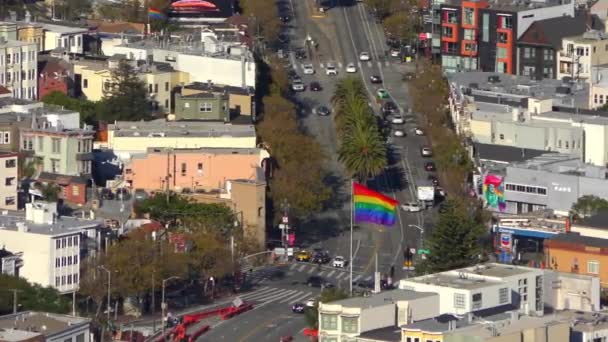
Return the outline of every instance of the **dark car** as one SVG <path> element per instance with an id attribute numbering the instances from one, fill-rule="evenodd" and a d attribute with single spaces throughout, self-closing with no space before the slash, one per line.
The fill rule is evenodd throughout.
<path id="1" fill-rule="evenodd" d="M 307 55 L 305 50 L 301 48 L 300 48 L 295 51 L 295 57 L 298 59 L 305 59 Z"/>
<path id="2" fill-rule="evenodd" d="M 315 81 L 310 83 L 310 90 L 313 91 L 321 91 L 322 89 L 322 88 L 319 82 L 318 82 Z"/>
<path id="3" fill-rule="evenodd" d="M 424 165 L 425 170 L 429 172 L 433 172 L 436 171 L 436 167 L 434 163 L 435 162 L 426 162 Z"/>
<path id="4" fill-rule="evenodd" d="M 129 190 L 126 188 L 118 188 L 116 191 L 116 199 L 121 200 L 129 200 L 131 196 Z"/>
<path id="5" fill-rule="evenodd" d="M 394 102 L 390 101 L 386 101 L 382 106 L 382 111 L 384 115 L 388 115 L 393 114 L 398 111 L 398 107 L 397 106 Z"/>
<path id="6" fill-rule="evenodd" d="M 371 75 L 370 78 L 370 82 L 374 84 L 377 84 L 382 83 L 382 80 L 380 76 L 375 75 Z"/>
<path id="7" fill-rule="evenodd" d="M 104 188 L 102 189 L 101 190 L 100 195 L 101 199 L 106 200 L 112 200 L 115 198 L 114 194 L 111 189 Z"/>
<path id="8" fill-rule="evenodd" d="M 439 185 L 439 181 L 435 176 L 431 175 L 429 175 L 428 179 L 431 181 L 434 186 L 438 186 Z"/>
<path id="9" fill-rule="evenodd" d="M 313 253 L 312 262 L 314 263 L 321 264 L 325 264 L 330 262 L 331 260 L 330 256 L 328 255 L 330 254 L 325 251 L 316 251 Z"/>
<path id="10" fill-rule="evenodd" d="M 288 15 L 284 15 L 280 17 L 281 22 L 286 23 L 288 23 L 291 19 L 292 18 Z"/>
<path id="11" fill-rule="evenodd" d="M 306 284 L 310 287 L 319 287 L 319 288 L 323 286 L 325 282 L 323 278 L 319 276 L 310 276 L 307 280 Z"/>
<path id="12" fill-rule="evenodd" d="M 278 41 L 283 44 L 287 43 L 289 40 L 289 36 L 285 34 L 280 34 L 278 37 Z"/>
<path id="13" fill-rule="evenodd" d="M 316 108 L 316 111 L 317 115 L 324 116 L 329 116 L 331 112 L 331 111 L 328 107 L 324 106 L 320 106 Z"/>
<path id="14" fill-rule="evenodd" d="M 292 312 L 297 313 L 304 313 L 305 309 L 305 305 L 302 303 L 296 303 L 292 305 Z"/>

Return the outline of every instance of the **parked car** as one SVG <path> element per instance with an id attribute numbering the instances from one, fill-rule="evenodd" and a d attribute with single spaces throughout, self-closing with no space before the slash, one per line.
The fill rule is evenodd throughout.
<path id="1" fill-rule="evenodd" d="M 420 212 L 422 209 L 421 205 L 417 202 L 409 202 L 401 205 L 402 210 L 406 211 L 407 212 Z"/>
<path id="2" fill-rule="evenodd" d="M 320 106 L 315 109 L 316 114 L 320 116 L 328 116 L 331 114 L 331 110 L 328 107 L 324 106 Z"/>
<path id="3" fill-rule="evenodd" d="M 112 200 L 115 198 L 114 194 L 111 189 L 106 188 L 102 188 L 100 192 L 100 196 L 102 200 Z"/>
<path id="4" fill-rule="evenodd" d="M 434 186 L 439 186 L 439 180 L 433 175 L 429 175 L 428 178 Z"/>
<path id="5" fill-rule="evenodd" d="M 369 61 L 371 58 L 369 52 L 361 52 L 359 56 L 359 59 L 362 61 Z"/>
<path id="6" fill-rule="evenodd" d="M 382 106 L 381 108 L 384 115 L 388 115 L 396 113 L 399 110 L 397 106 L 394 102 L 390 101 L 386 101 Z"/>
<path id="7" fill-rule="evenodd" d="M 403 130 L 399 129 L 395 129 L 394 131 L 393 129 L 393 136 L 398 137 L 403 137 L 405 136 L 405 132 Z"/>
<path id="8" fill-rule="evenodd" d="M 435 192 L 436 196 L 438 196 L 444 198 L 447 196 L 447 192 L 441 187 L 437 186 L 435 188 Z"/>
<path id="9" fill-rule="evenodd" d="M 295 50 L 295 55 L 296 59 L 305 59 L 307 55 L 305 50 L 301 48 Z"/>
<path id="10" fill-rule="evenodd" d="M 292 312 L 297 313 L 304 313 L 306 307 L 304 303 L 296 303 L 292 305 Z"/>
<path id="11" fill-rule="evenodd" d="M 342 256 L 337 256 L 335 257 L 334 258 L 332 264 L 333 267 L 340 268 L 344 268 L 346 265 L 346 259 Z"/>
<path id="12" fill-rule="evenodd" d="M 337 74 L 337 70 L 334 64 L 328 63 L 326 66 L 326 75 L 329 76 L 336 76 Z"/>
<path id="13" fill-rule="evenodd" d="M 424 165 L 425 170 L 429 172 L 433 172 L 436 171 L 436 167 L 434 163 L 435 162 L 426 162 Z"/>
<path id="14" fill-rule="evenodd" d="M 420 128 L 416 127 L 415 130 L 415 134 L 418 136 L 424 136 L 425 134 L 425 132 Z"/>
<path id="15" fill-rule="evenodd" d="M 303 67 L 303 73 L 309 75 L 311 75 L 315 73 L 315 72 L 314 68 L 312 64 L 305 64 Z"/>
<path id="16" fill-rule="evenodd" d="M 391 57 L 400 57 L 400 51 L 397 49 L 391 49 L 390 53 Z"/>
<path id="17" fill-rule="evenodd" d="M 294 79 L 292 82 L 292 90 L 295 91 L 304 91 L 305 89 L 305 87 L 303 83 L 300 79 Z"/>
<path id="18" fill-rule="evenodd" d="M 371 75 L 370 78 L 370 82 L 373 84 L 377 84 L 382 83 L 382 80 L 380 76 L 375 75 Z"/>
<path id="19" fill-rule="evenodd" d="M 310 83 L 310 90 L 313 91 L 321 91 L 322 89 L 322 88 L 319 82 L 314 81 Z"/>
<path id="20" fill-rule="evenodd" d="M 289 40 L 289 36 L 285 34 L 280 34 L 278 37 L 278 41 L 283 44 L 286 44 Z"/>
<path id="21" fill-rule="evenodd" d="M 314 299 L 308 299 L 305 304 L 307 308 L 308 307 L 314 307 L 316 303 L 316 300 Z"/>
<path id="22" fill-rule="evenodd" d="M 288 23 L 291 19 L 291 17 L 287 15 L 284 15 L 280 17 L 281 22 L 286 23 Z"/>
<path id="23" fill-rule="evenodd" d="M 354 63 L 348 63 L 346 67 L 346 72 L 349 73 L 356 73 L 357 71 L 357 69 Z"/>
<path id="24" fill-rule="evenodd" d="M 429 147 L 422 147 L 421 150 L 421 155 L 424 157 L 432 157 L 433 153 L 432 154 L 432 149 Z"/>
<path id="25" fill-rule="evenodd" d="M 311 257 L 311 253 L 305 250 L 301 250 L 303 251 L 298 251 L 295 255 L 295 260 L 299 262 L 306 262 L 310 261 Z"/>
<path id="26" fill-rule="evenodd" d="M 394 124 L 404 124 L 404 117 L 402 115 L 398 114 L 399 115 L 394 115 L 391 120 L 391 123 Z"/>

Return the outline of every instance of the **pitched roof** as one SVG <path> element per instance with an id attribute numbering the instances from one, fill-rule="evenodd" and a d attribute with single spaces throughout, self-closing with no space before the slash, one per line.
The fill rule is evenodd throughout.
<path id="1" fill-rule="evenodd" d="M 569 232 L 571 233 L 561 233 L 554 236 L 546 242 L 557 241 L 569 244 L 577 244 L 591 247 L 608 248 L 608 239 L 604 239 L 580 235 L 579 233 Z"/>
<path id="2" fill-rule="evenodd" d="M 144 34 L 145 30 L 145 24 L 141 23 L 137 23 L 118 21 L 112 22 L 101 20 L 96 20 L 88 19 L 87 24 L 96 28 L 99 32 L 106 33 L 118 34 L 122 33 L 129 34 Z"/>
<path id="3" fill-rule="evenodd" d="M 558 17 L 536 21 L 524 32 L 519 40 L 518 44 L 526 44 L 550 46 L 557 50 L 561 50 L 561 42 L 564 37 L 580 35 L 590 29 L 604 29 L 598 26 L 604 26 L 596 16 L 590 16 L 585 13 L 578 12 L 575 17 L 567 16 Z"/>
<path id="4" fill-rule="evenodd" d="M 51 74 L 54 72 L 60 74 L 66 71 L 70 71 L 70 67 L 71 65 L 63 60 L 56 58 L 49 58 L 38 61 L 38 67 L 39 73 Z"/>

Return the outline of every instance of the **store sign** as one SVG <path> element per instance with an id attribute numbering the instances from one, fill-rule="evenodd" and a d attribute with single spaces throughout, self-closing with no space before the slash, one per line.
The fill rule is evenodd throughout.
<path id="1" fill-rule="evenodd" d="M 501 249 L 510 251 L 512 247 L 512 235 L 510 234 L 501 233 L 500 238 L 500 245 Z"/>

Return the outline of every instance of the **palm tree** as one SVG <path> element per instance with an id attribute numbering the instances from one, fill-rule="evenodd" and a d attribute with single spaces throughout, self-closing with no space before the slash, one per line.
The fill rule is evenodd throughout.
<path id="1" fill-rule="evenodd" d="M 337 108 L 335 116 L 336 124 L 339 132 L 343 133 L 347 130 L 356 125 L 374 125 L 374 120 L 373 115 L 367 103 L 361 99 L 356 99 L 353 101 L 347 101 L 342 105 Z"/>
<path id="2" fill-rule="evenodd" d="M 359 100 L 367 100 L 367 96 L 366 94 L 365 87 L 360 78 L 351 77 L 347 77 L 339 82 L 336 87 L 334 94 L 331 101 L 334 107 L 337 108 L 343 105 L 348 102 L 351 102 Z"/>
<path id="3" fill-rule="evenodd" d="M 354 126 L 348 135 L 343 136 L 342 142 L 338 151 L 339 159 L 350 173 L 363 182 L 366 178 L 375 176 L 381 173 L 387 165 L 387 150 L 381 135 L 376 126 Z"/>

